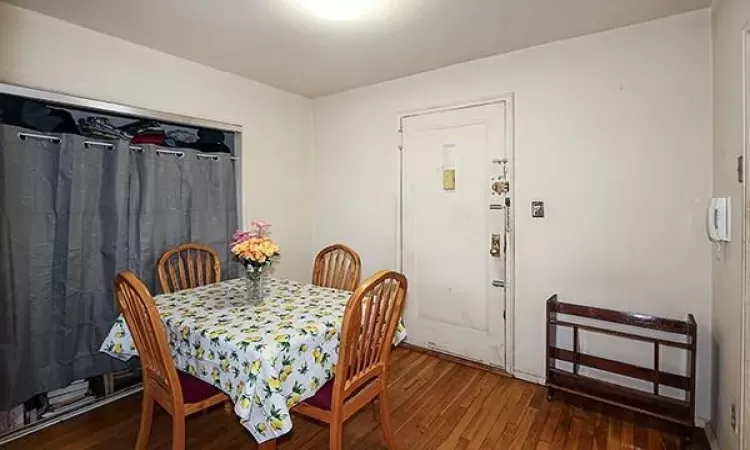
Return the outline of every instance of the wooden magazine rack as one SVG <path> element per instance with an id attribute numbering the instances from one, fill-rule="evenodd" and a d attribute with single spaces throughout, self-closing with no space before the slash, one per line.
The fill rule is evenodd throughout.
<path id="1" fill-rule="evenodd" d="M 683 321 L 558 302 L 556 294 L 547 301 L 547 341 L 546 368 L 548 399 L 557 391 L 563 391 L 661 419 L 690 428 L 694 428 L 695 404 L 697 325 L 692 314 L 688 315 L 687 321 Z M 645 367 L 580 352 L 579 331 L 602 334 L 628 340 L 653 344 L 653 367 Z M 687 375 L 680 375 L 660 370 L 660 351 L 662 347 L 670 347 L 684 350 L 688 358 Z M 578 370 L 581 366 L 652 383 L 651 392 L 632 388 L 580 374 Z M 558 327 L 573 329 L 573 351 L 559 348 L 556 344 Z M 685 392 L 684 400 L 662 395 L 659 390 L 663 385 Z M 613 323 L 630 326 L 634 331 L 622 331 L 591 325 L 592 320 L 601 323 Z M 674 334 L 678 339 L 673 340 L 655 337 L 648 330 Z M 585 324 L 561 319 L 559 315 L 587 319 Z M 569 362 L 573 370 L 564 370 L 557 367 L 557 361 Z"/>

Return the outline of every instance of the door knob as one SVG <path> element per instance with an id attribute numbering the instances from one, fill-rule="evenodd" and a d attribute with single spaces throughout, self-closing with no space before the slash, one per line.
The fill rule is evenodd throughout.
<path id="1" fill-rule="evenodd" d="M 509 192 L 509 182 L 505 180 L 496 180 L 491 184 L 491 188 L 493 192 L 497 195 L 501 195 L 506 193 Z"/>
<path id="2" fill-rule="evenodd" d="M 492 234 L 491 237 L 491 242 L 490 255 L 493 257 L 499 257 L 501 253 L 501 235 L 499 234 Z"/>

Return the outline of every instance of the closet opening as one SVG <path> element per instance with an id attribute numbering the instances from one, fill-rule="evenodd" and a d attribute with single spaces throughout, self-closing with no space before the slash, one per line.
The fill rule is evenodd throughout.
<path id="1" fill-rule="evenodd" d="M 159 293 L 153 270 L 155 260 L 168 248 L 193 240 L 213 246 L 222 257 L 225 278 L 236 275 L 226 244 L 242 223 L 241 167 L 241 126 L 0 83 L 0 367 L 0 444 L 139 391 L 141 374 L 136 362 L 119 363 L 98 351 L 119 312 L 112 290 L 112 277 L 121 270 L 132 270 L 147 283 L 154 294 Z"/>

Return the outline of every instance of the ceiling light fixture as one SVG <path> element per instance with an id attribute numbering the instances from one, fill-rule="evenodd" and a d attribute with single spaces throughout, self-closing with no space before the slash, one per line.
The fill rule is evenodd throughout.
<path id="1" fill-rule="evenodd" d="M 341 21 L 357 19 L 372 11 L 374 6 L 374 0 L 298 0 L 302 6 L 317 16 L 324 19 Z"/>

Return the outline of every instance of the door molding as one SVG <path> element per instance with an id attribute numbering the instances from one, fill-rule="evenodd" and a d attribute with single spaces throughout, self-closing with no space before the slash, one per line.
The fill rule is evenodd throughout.
<path id="1" fill-rule="evenodd" d="M 397 124 L 399 159 L 397 209 L 395 229 L 396 240 L 396 265 L 399 271 L 403 271 L 403 161 L 403 122 L 406 118 L 443 112 L 497 104 L 505 104 L 506 127 L 505 140 L 506 151 L 509 159 L 509 174 L 510 192 L 515 193 L 515 159 L 514 92 L 467 100 L 458 101 L 411 109 L 397 111 Z M 516 196 L 512 195 L 512 201 L 509 210 L 509 257 L 507 263 L 507 269 L 508 284 L 506 302 L 505 340 L 505 364 L 504 371 L 515 376 L 515 238 L 515 216 Z"/>
<path id="2" fill-rule="evenodd" d="M 742 41 L 742 131 L 743 145 L 742 149 L 743 165 L 741 169 L 743 174 L 742 200 L 743 218 L 741 264 L 741 271 L 743 279 L 741 289 L 742 305 L 741 348 L 740 399 L 740 411 L 738 427 L 740 446 L 743 448 L 750 447 L 750 430 L 746 426 L 747 421 L 750 420 L 750 396 L 747 392 L 750 388 L 750 339 L 750 265 L 748 259 L 748 253 L 750 249 L 749 237 L 750 219 L 750 211 L 748 203 L 750 183 L 747 179 L 748 169 L 748 156 L 750 156 L 750 107 L 750 86 L 747 81 L 750 76 L 750 21 L 743 28 L 741 37 Z"/>

